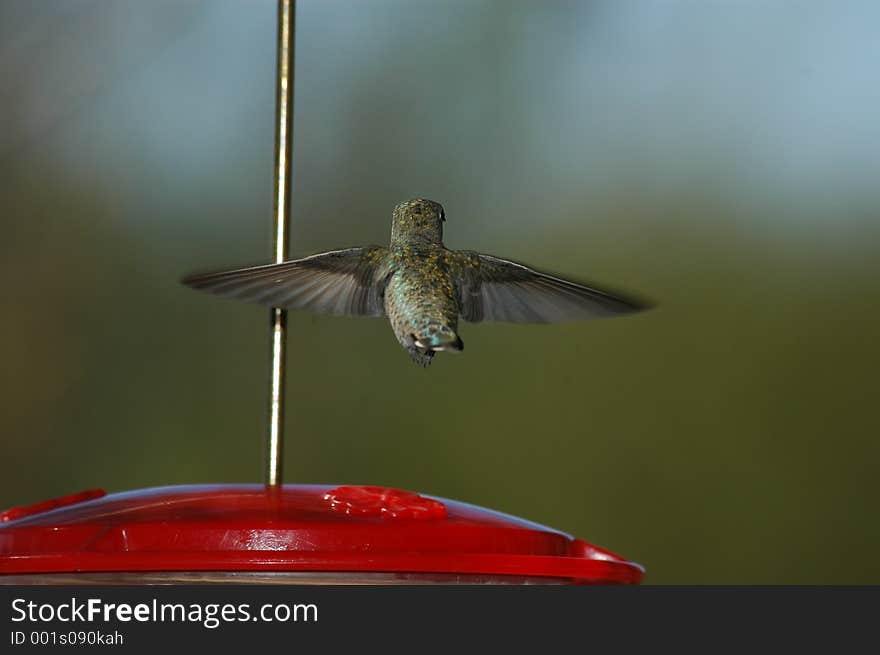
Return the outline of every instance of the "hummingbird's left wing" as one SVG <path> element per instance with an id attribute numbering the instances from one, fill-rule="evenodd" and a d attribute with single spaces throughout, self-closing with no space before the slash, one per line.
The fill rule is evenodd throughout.
<path id="1" fill-rule="evenodd" d="M 468 322 L 501 321 L 520 323 L 552 323 L 608 317 L 641 311 L 649 306 L 645 303 L 623 297 L 537 271 L 518 263 L 488 255 L 472 252 L 462 251 L 455 254 L 457 259 L 455 269 L 459 271 L 457 280 L 461 317 Z"/>
<path id="2" fill-rule="evenodd" d="M 263 304 L 267 306 L 337 315 L 384 316 L 384 309 L 382 300 L 386 276 L 383 265 L 388 249 L 378 246 L 332 251 L 282 263 L 251 267 L 231 271 L 187 276 L 181 281 L 190 287 L 227 297 Z"/>

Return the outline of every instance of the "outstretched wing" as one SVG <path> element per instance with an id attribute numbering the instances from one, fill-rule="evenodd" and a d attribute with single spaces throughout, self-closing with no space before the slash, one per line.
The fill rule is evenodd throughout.
<path id="1" fill-rule="evenodd" d="M 190 287 L 223 296 L 274 307 L 339 315 L 384 316 L 383 298 L 385 277 L 382 264 L 388 249 L 377 246 L 363 247 L 321 253 L 297 260 L 230 271 L 188 276 L 181 281 Z"/>
<path id="2" fill-rule="evenodd" d="M 627 299 L 593 288 L 546 274 L 517 263 L 488 255 L 471 252 L 461 252 L 459 261 L 458 292 L 462 318 L 469 322 L 490 321 L 502 321 L 518 323 L 551 323 L 608 317 L 636 312 L 648 308 L 647 304 L 631 299 Z"/>

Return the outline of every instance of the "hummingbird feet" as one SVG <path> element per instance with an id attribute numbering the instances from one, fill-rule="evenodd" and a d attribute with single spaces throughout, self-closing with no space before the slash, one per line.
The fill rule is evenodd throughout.
<path id="1" fill-rule="evenodd" d="M 407 347 L 407 351 L 413 361 L 421 367 L 427 367 L 431 362 L 434 355 L 434 351 L 428 350 L 424 350 L 414 346 Z"/>

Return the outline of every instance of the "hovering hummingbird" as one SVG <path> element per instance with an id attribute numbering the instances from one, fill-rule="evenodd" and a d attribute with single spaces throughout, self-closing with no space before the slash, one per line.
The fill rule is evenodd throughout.
<path id="1" fill-rule="evenodd" d="M 390 245 L 358 247 L 331 251 L 281 263 L 185 277 L 183 284 L 216 294 L 275 307 L 337 315 L 387 317 L 397 339 L 416 363 L 426 367 L 438 351 L 462 351 L 463 343 L 457 332 L 459 317 L 468 322 L 501 321 L 520 323 L 550 323 L 615 316 L 647 309 L 647 305 L 531 269 L 518 263 L 477 252 L 450 250 L 443 245 L 444 210 L 440 204 L 426 199 L 413 199 L 398 204 L 393 211 Z"/>

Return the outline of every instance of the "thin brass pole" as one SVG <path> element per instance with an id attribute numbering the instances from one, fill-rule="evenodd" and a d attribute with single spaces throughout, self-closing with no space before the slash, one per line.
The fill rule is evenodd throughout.
<path id="1" fill-rule="evenodd" d="M 278 25 L 276 115 L 275 184 L 273 246 L 274 262 L 279 263 L 287 259 L 290 216 L 294 72 L 294 34 L 295 0 L 278 0 Z M 270 382 L 269 423 L 266 445 L 265 482 L 267 486 L 276 487 L 282 485 L 283 463 L 283 438 L 286 329 L 286 311 L 280 308 L 271 308 L 270 313 Z"/>

